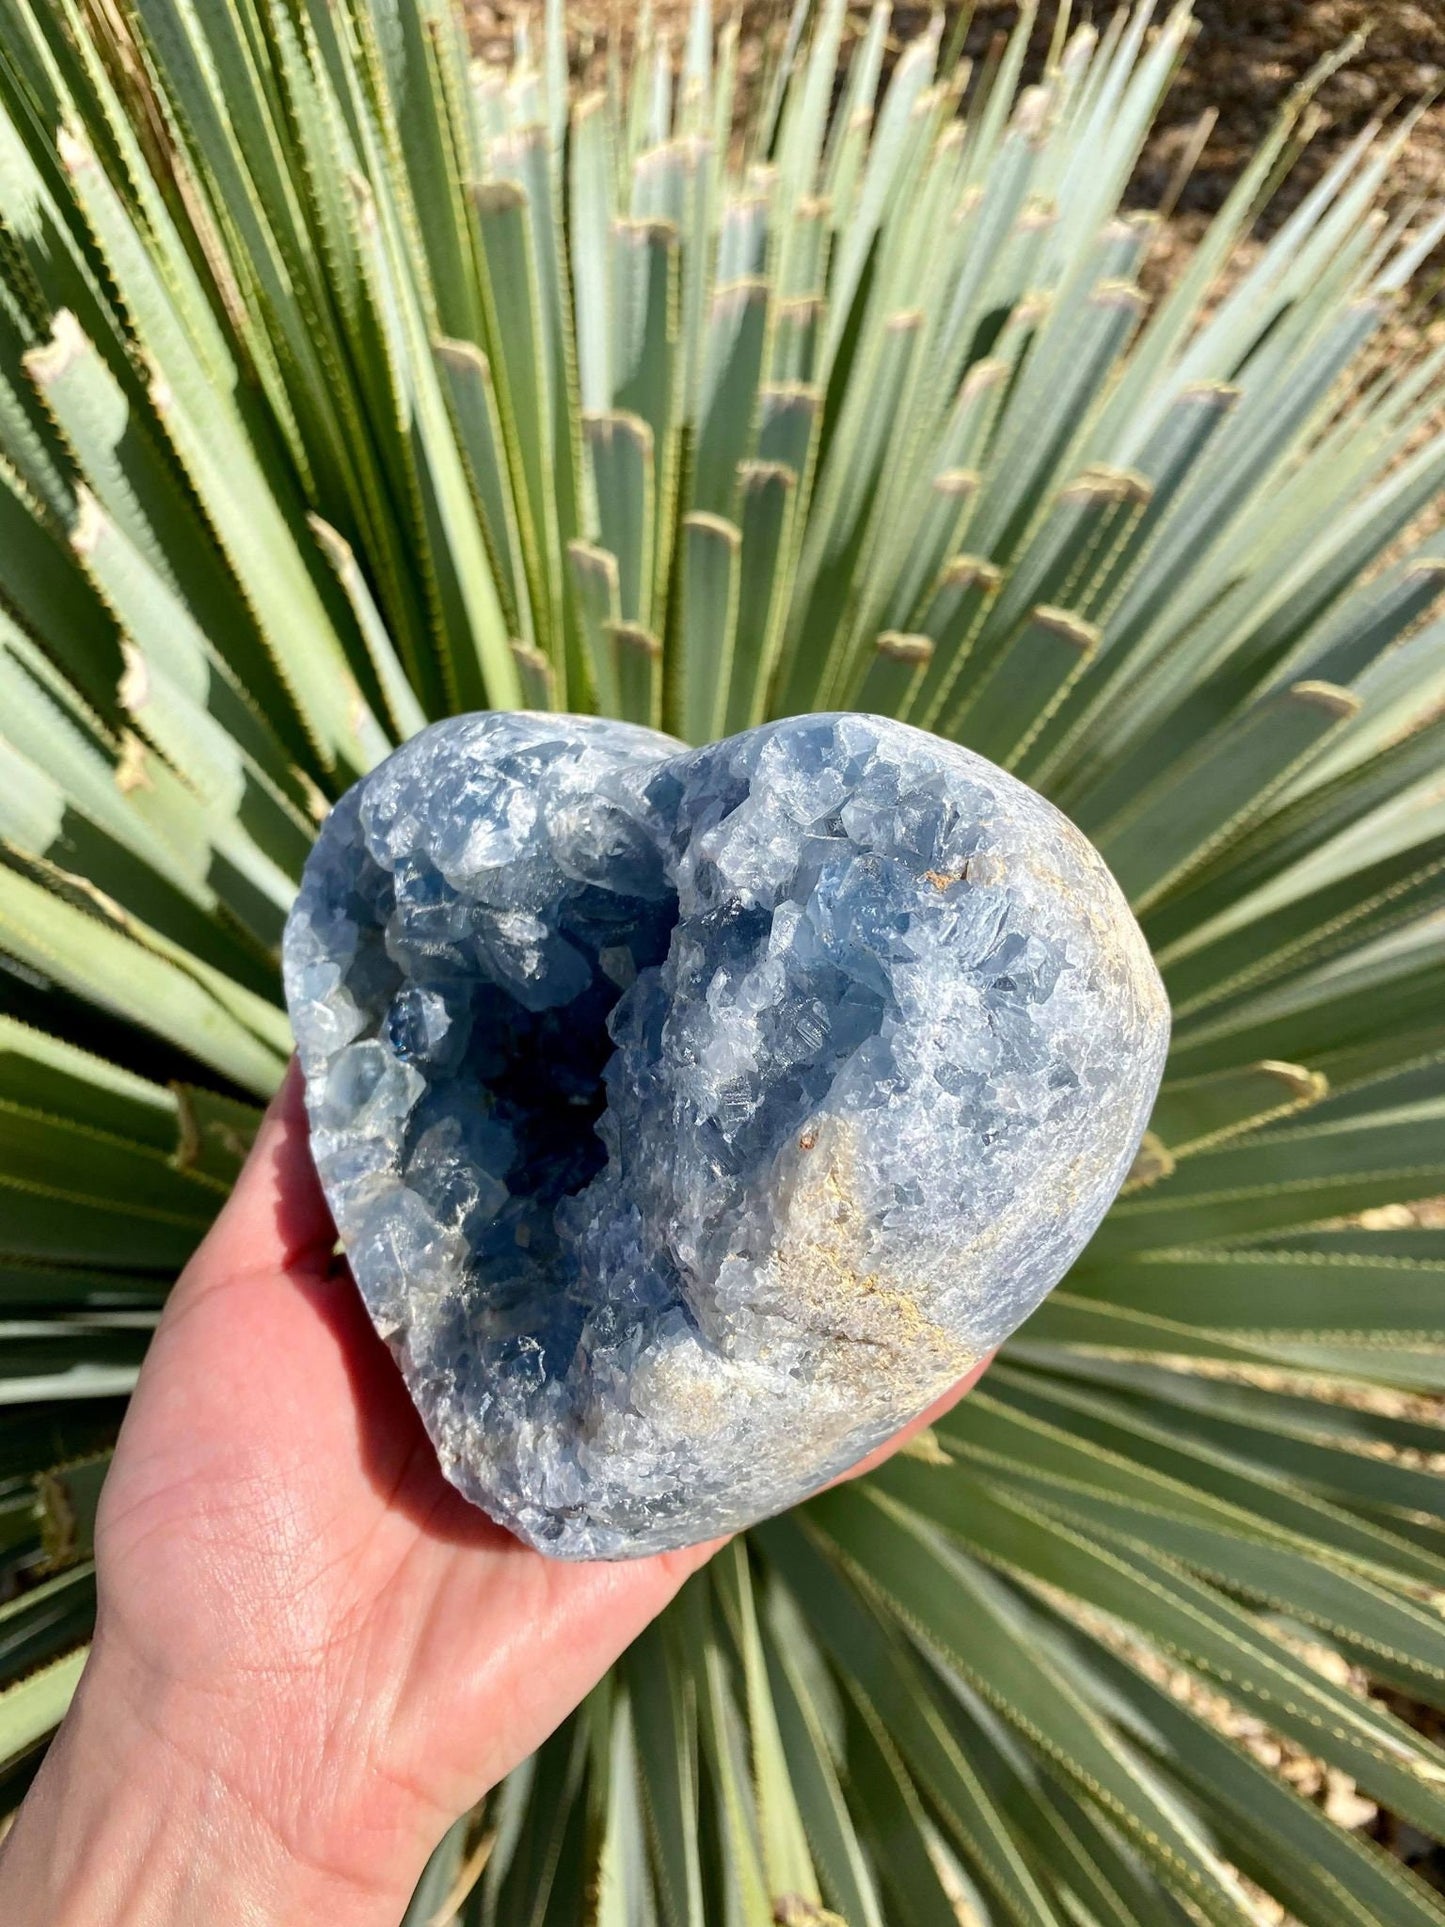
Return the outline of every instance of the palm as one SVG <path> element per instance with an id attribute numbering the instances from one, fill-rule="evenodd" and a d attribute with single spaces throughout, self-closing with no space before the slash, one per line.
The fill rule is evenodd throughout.
<path id="1" fill-rule="evenodd" d="M 333 1834 L 338 1811 L 359 1840 L 368 1838 L 368 1804 L 404 1785 L 415 1797 L 417 1828 L 436 1830 L 538 1743 L 706 1554 L 706 1548 L 623 1564 L 562 1565 L 527 1550 L 446 1485 L 396 1371 L 331 1253 L 333 1232 L 306 1153 L 297 1081 L 292 1075 L 227 1210 L 175 1289 L 127 1420 L 99 1519 L 102 1635 L 132 1658 L 139 1693 L 165 1695 L 222 1773 L 281 1815 L 291 1849 L 304 1854 L 313 1817 Z M 247 1740 L 226 1757 L 230 1717 Z M 267 1722 L 266 1748 L 254 1746 L 258 1712 Z"/>

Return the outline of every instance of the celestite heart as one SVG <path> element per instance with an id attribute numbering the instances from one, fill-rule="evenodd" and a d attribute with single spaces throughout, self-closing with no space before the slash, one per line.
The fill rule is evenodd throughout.
<path id="1" fill-rule="evenodd" d="M 286 932 L 285 985 L 305 1073 L 314 1155 L 362 1296 L 398 1360 L 450 1480 L 530 1544 L 561 1557 L 628 1556 L 689 1543 L 780 1510 L 852 1463 L 935 1397 L 1031 1312 L 1083 1247 L 1126 1174 L 1155 1096 L 1168 1040 L 1167 1000 L 1143 939 L 1105 865 L 1078 831 L 1035 793 L 979 757 L 903 724 L 860 715 L 796 717 L 695 752 L 630 724 L 497 712 L 435 724 L 344 796 L 321 832 Z"/>

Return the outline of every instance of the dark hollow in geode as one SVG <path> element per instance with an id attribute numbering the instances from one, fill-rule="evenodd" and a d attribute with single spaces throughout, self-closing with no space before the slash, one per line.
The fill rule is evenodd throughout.
<path id="1" fill-rule="evenodd" d="M 693 752 L 654 732 L 603 720 L 496 712 L 439 723 L 406 744 L 341 800 L 321 832 L 286 932 L 285 985 L 307 1082 L 313 1152 L 362 1296 L 395 1353 L 449 1479 L 533 1546 L 562 1556 L 626 1556 L 690 1543 L 777 1511 L 852 1463 L 934 1398 L 1030 1312 L 1082 1248 L 1124 1178 L 1152 1104 L 1167 1043 L 1167 1002 L 1142 937 L 1103 862 L 1065 818 L 1023 785 L 967 751 L 883 718 L 843 715 L 793 718 Z"/>

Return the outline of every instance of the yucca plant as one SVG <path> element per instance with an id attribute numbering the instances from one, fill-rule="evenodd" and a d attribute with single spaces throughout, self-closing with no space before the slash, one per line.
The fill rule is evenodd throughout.
<path id="1" fill-rule="evenodd" d="M 1445 1158 L 1445 806 L 1441 799 L 1445 547 L 1409 537 L 1445 482 L 1439 355 L 1405 365 L 1373 352 L 1445 222 L 1376 203 L 1409 122 L 1353 140 L 1241 268 L 1236 251 L 1309 135 L 1318 71 L 1294 93 L 1175 284 L 1152 305 L 1139 290 L 1157 220 L 1118 207 L 1191 29 L 1186 9 L 1054 32 L 1041 85 L 1020 87 L 1033 15 L 973 74 L 938 20 L 899 53 L 881 3 L 857 30 L 844 0 L 800 0 L 742 81 L 739 28 L 698 4 L 679 60 L 643 19 L 577 92 L 560 4 L 505 71 L 469 64 L 462 21 L 439 0 L 0 0 L 0 1464 L 0 1748 L 15 1791 L 78 1678 L 93 1600 L 91 1521 L 120 1409 L 167 1288 L 223 1197 L 288 1052 L 275 949 L 301 861 L 328 800 L 422 722 L 460 706 L 550 705 L 660 721 L 692 741 L 817 705 L 891 711 L 979 748 L 1052 796 L 1101 845 L 1154 943 L 1176 1011 L 1170 1072 L 1133 1179 L 1081 1263 L 964 1402 L 905 1456 L 757 1531 L 714 1562 L 561 1732 L 438 1849 L 409 1918 L 659 1927 L 768 1923 L 1246 1923 L 1269 1895 L 1310 1927 L 1445 1920 L 1422 1883 L 1268 1771 L 1238 1734 L 1276 1735 L 1427 1836 L 1445 1836 L 1445 1752 L 1358 1684 L 1445 1706 L 1442 1408 L 1388 1395 L 1445 1391 L 1445 1233 L 1358 1227 L 1351 1214 L 1431 1193 Z"/>

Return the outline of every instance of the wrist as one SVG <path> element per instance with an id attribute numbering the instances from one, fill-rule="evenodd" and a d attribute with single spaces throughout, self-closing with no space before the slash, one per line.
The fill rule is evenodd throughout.
<path id="1" fill-rule="evenodd" d="M 258 1780 L 286 1781 L 294 1762 L 257 1762 L 254 1739 L 245 1739 L 249 1784 L 242 1786 L 225 1766 L 227 1711 L 219 1707 L 209 1735 L 205 1712 L 168 1705 L 164 1690 L 138 1706 L 123 1659 L 96 1646 L 75 1700 L 0 1852 L 0 1915 L 10 1927 L 236 1927 L 285 1927 L 324 1920 L 328 1927 L 396 1927 L 443 1817 L 381 1812 L 351 1832 L 313 1809 L 310 1838 L 298 1839 L 273 1816 Z"/>

